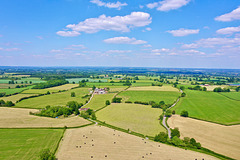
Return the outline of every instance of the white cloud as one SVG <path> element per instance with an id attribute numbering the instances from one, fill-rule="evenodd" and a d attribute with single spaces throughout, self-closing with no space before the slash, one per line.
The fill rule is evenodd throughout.
<path id="1" fill-rule="evenodd" d="M 107 3 L 100 0 L 91 0 L 90 2 L 98 5 L 99 6 L 103 6 L 109 8 L 115 8 L 119 10 L 121 9 L 121 7 L 129 5 L 126 3 L 122 3 L 118 1 L 115 3 L 111 3 L 109 2 Z"/>
<path id="2" fill-rule="evenodd" d="M 227 22 L 235 20 L 240 20 L 240 5 L 238 8 L 229 13 L 224 14 L 215 18 L 216 21 L 220 21 Z"/>
<path id="3" fill-rule="evenodd" d="M 111 31 L 129 32 L 131 28 L 137 27 L 141 27 L 146 26 L 152 22 L 152 17 L 151 19 L 150 14 L 143 12 L 133 12 L 129 15 L 123 16 L 117 16 L 113 17 L 107 16 L 103 14 L 97 18 L 90 18 L 78 23 L 79 24 L 70 24 L 66 26 L 67 29 L 71 29 L 73 31 L 58 31 L 57 34 L 61 36 L 76 36 L 80 35 L 80 32 L 90 33 L 94 33 L 98 32 L 102 30 Z"/>
<path id="4" fill-rule="evenodd" d="M 190 49 L 192 50 L 185 50 L 182 52 L 187 53 L 192 53 L 196 54 L 196 53 L 201 55 L 205 55 L 206 53 L 196 50 Z"/>
<path id="5" fill-rule="evenodd" d="M 76 31 L 58 31 L 57 34 L 64 37 L 74 37 L 80 35 L 80 33 Z"/>
<path id="6" fill-rule="evenodd" d="M 147 4 L 147 7 L 151 9 L 156 8 L 158 9 L 156 10 L 163 11 L 168 11 L 177 9 L 182 7 L 183 6 L 187 5 L 191 0 L 164 0 L 162 1 L 156 2 Z"/>
<path id="7" fill-rule="evenodd" d="M 104 41 L 105 43 L 120 44 L 136 44 L 134 45 L 140 44 L 144 44 L 148 42 L 141 40 L 136 40 L 135 38 L 123 37 L 115 37 L 113 38 L 105 39 Z"/>
<path id="8" fill-rule="evenodd" d="M 110 50 L 106 51 L 106 53 L 129 53 L 133 51 L 130 50 Z"/>
<path id="9" fill-rule="evenodd" d="M 195 42 L 196 43 L 186 44 L 182 45 L 182 48 L 197 48 L 201 47 L 206 48 L 213 48 L 217 46 L 224 46 L 228 45 L 232 46 L 236 46 L 240 45 L 240 38 L 209 38 L 205 39 L 201 39 Z"/>
<path id="10" fill-rule="evenodd" d="M 153 46 L 149 44 L 148 44 L 142 46 L 148 48 L 151 47 Z"/>
<path id="11" fill-rule="evenodd" d="M 149 27 L 146 28 L 147 31 L 151 31 L 152 29 Z"/>
<path id="12" fill-rule="evenodd" d="M 169 52 L 170 50 L 171 49 L 163 48 L 161 49 L 153 49 L 152 51 L 153 53 L 162 52 Z"/>
<path id="13" fill-rule="evenodd" d="M 226 34 L 231 35 L 236 32 L 240 32 L 240 26 L 236 27 L 228 27 L 217 30 L 216 33 L 221 34 Z"/>
<path id="14" fill-rule="evenodd" d="M 52 53 L 58 53 L 63 51 L 61 50 L 59 50 L 53 49 L 49 51 Z"/>
<path id="15" fill-rule="evenodd" d="M 198 34 L 199 33 L 199 29 L 186 29 L 182 28 L 178 30 L 171 30 L 166 32 L 173 34 L 172 35 L 177 37 L 190 35 L 191 34 Z"/>

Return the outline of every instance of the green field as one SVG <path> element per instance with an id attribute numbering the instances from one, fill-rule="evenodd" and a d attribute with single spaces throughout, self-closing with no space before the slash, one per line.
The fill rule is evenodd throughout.
<path id="1" fill-rule="evenodd" d="M 235 124 L 239 124 L 240 122 L 240 101 L 232 100 L 218 93 L 212 92 L 195 91 L 191 90 L 187 90 L 185 91 L 187 95 L 187 96 L 181 99 L 179 103 L 178 103 L 175 108 L 177 114 L 180 114 L 182 110 L 184 110 L 188 111 L 190 117 L 192 117 L 200 119 L 209 121 L 228 125 Z"/>
<path id="2" fill-rule="evenodd" d="M 86 82 L 87 86 L 91 87 L 96 86 L 96 87 L 100 87 L 107 86 L 105 87 L 110 86 L 123 86 L 123 83 L 112 83 L 108 82 L 104 83 L 106 82 L 101 83 L 93 82 L 87 82 L 87 84 Z"/>
<path id="3" fill-rule="evenodd" d="M 82 96 L 89 93 L 89 89 L 87 88 L 77 88 L 64 92 L 47 95 L 42 96 L 34 98 L 27 99 L 15 104 L 17 107 L 32 108 L 43 108 L 47 106 L 48 105 L 52 106 L 56 106 L 61 105 L 59 106 L 65 105 L 69 101 L 76 101 L 84 104 L 86 100 L 86 98 L 83 99 Z M 77 97 L 71 97 L 71 92 L 75 92 L 76 96 Z"/>
<path id="4" fill-rule="evenodd" d="M 106 99 L 107 101 L 108 99 L 111 103 L 111 101 L 114 95 L 114 93 L 110 93 L 108 94 L 104 94 L 96 95 L 98 94 L 94 95 L 89 104 L 88 104 L 83 108 L 90 108 L 94 110 L 100 109 L 101 108 L 105 106 Z"/>
<path id="5" fill-rule="evenodd" d="M 46 82 L 44 81 L 39 78 L 21 78 L 21 80 L 14 80 L 15 83 L 18 82 L 16 83 L 20 85 L 22 81 L 24 85 L 26 80 L 28 82 L 28 85 L 31 80 L 33 84 L 36 83 Z M 12 80 L 10 79 L 2 79 L 1 78 L 0 83 L 8 83 L 6 84 L 10 83 L 8 82 Z"/>
<path id="6" fill-rule="evenodd" d="M 146 135 L 154 136 L 160 132 L 165 130 L 160 124 L 159 120 L 158 119 L 162 112 L 162 110 L 161 109 L 151 108 L 151 106 L 140 105 L 136 104 L 127 104 L 121 103 L 119 104 L 111 104 L 111 105 L 96 113 L 98 120 L 104 121 L 109 124 L 112 125 L 122 128 L 131 130 Z"/>
<path id="7" fill-rule="evenodd" d="M 221 92 L 223 93 L 219 93 L 230 98 L 231 99 L 237 100 L 240 101 L 240 92 Z"/>
<path id="8" fill-rule="evenodd" d="M 107 80 L 105 79 L 97 79 L 83 78 L 72 78 L 70 79 L 65 79 L 70 82 L 68 83 L 74 83 L 72 82 L 78 83 L 82 81 L 83 80 L 88 80 L 90 82 L 99 82 L 99 80 L 102 82 L 107 82 Z"/>
<path id="9" fill-rule="evenodd" d="M 0 93 L 1 93 L 5 92 L 6 94 L 6 95 L 18 93 L 31 88 L 33 86 L 27 86 L 29 87 L 20 88 L 6 89 L 0 89 Z"/>
<path id="10" fill-rule="evenodd" d="M 22 98 L 27 97 L 28 97 L 36 95 L 37 94 L 17 94 L 15 95 L 14 95 L 6 97 L 0 97 L 0 99 L 4 100 L 5 102 L 8 101 L 12 101 L 13 103 L 17 103 L 15 102 Z"/>
<path id="11" fill-rule="evenodd" d="M 124 91 L 117 96 L 119 97 L 123 97 L 123 100 L 126 100 L 134 102 L 135 101 L 139 101 L 146 102 L 153 101 L 158 102 L 163 101 L 167 104 L 170 104 L 177 100 L 180 94 L 180 92 L 164 91 Z"/>
<path id="12" fill-rule="evenodd" d="M 48 148 L 53 152 L 56 148 L 59 140 L 62 135 L 63 131 L 62 129 L 0 129 L 0 142 L 1 140 L 0 147 L 0 159 L 9 160 L 28 160 L 39 159 L 39 153 L 40 153 L 42 149 L 46 149 Z"/>

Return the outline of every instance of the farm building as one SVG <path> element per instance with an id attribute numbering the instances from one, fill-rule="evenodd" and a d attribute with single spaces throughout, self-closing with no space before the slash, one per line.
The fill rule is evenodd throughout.
<path id="1" fill-rule="evenodd" d="M 91 108 L 80 108 L 79 111 L 86 111 Z"/>
<path id="2" fill-rule="evenodd" d="M 94 94 L 106 94 L 107 93 L 106 88 L 102 89 L 101 88 L 97 88 L 94 90 Z"/>

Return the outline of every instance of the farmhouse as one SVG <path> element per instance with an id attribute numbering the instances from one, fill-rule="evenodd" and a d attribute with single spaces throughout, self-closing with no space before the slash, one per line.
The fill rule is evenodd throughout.
<path id="1" fill-rule="evenodd" d="M 106 88 L 102 89 L 101 88 L 97 88 L 94 90 L 94 94 L 106 94 L 107 93 Z"/>
<path id="2" fill-rule="evenodd" d="M 91 108 L 80 108 L 79 111 L 86 111 Z"/>

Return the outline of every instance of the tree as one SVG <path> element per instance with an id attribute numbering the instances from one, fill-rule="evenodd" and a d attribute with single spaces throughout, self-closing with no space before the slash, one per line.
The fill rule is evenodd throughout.
<path id="1" fill-rule="evenodd" d="M 40 156 L 39 154 L 40 160 L 56 160 L 56 158 L 52 152 L 51 153 L 49 149 L 43 149 L 40 154 Z"/>
<path id="2" fill-rule="evenodd" d="M 48 92 L 45 94 L 49 95 L 50 93 L 50 91 L 46 91 Z"/>
<path id="3" fill-rule="evenodd" d="M 160 101 L 159 104 L 160 105 L 164 105 L 166 103 L 164 101 Z"/>
<path id="4" fill-rule="evenodd" d="M 194 147 L 196 144 L 196 140 L 193 138 L 190 139 L 190 145 L 191 143 Z"/>
<path id="5" fill-rule="evenodd" d="M 175 129 L 171 129 L 171 136 L 172 138 L 176 136 L 177 137 L 179 138 L 180 137 L 180 133 L 178 128 L 173 128 Z"/>
<path id="6" fill-rule="evenodd" d="M 180 90 L 184 90 L 186 88 L 184 86 L 180 86 Z"/>
<path id="7" fill-rule="evenodd" d="M 108 105 L 110 105 L 110 101 L 108 100 L 106 100 L 105 104 Z"/>
<path id="8" fill-rule="evenodd" d="M 5 101 L 4 100 L 0 100 L 0 106 L 4 106 L 5 105 Z"/>
<path id="9" fill-rule="evenodd" d="M 173 109 L 172 114 L 175 115 L 175 110 L 174 111 Z"/>
<path id="10" fill-rule="evenodd" d="M 112 103 L 121 103 L 122 98 L 113 97 L 115 98 L 112 99 Z"/>
<path id="11" fill-rule="evenodd" d="M 164 132 L 160 132 L 159 134 L 154 137 L 154 141 L 166 143 L 164 142 L 167 142 L 168 134 Z"/>
<path id="12" fill-rule="evenodd" d="M 186 95 L 186 93 L 184 91 L 181 95 L 181 97 L 185 97 Z"/>
<path id="13" fill-rule="evenodd" d="M 240 88 L 240 87 L 239 85 L 236 89 L 236 92 L 239 92 Z"/>
<path id="14" fill-rule="evenodd" d="M 16 105 L 11 101 L 7 101 L 5 104 L 6 107 L 10 107 Z"/>
<path id="15" fill-rule="evenodd" d="M 188 117 L 188 111 L 183 110 L 180 115 L 183 117 Z"/>
<path id="16" fill-rule="evenodd" d="M 166 117 L 171 117 L 172 115 L 172 114 L 171 110 L 167 110 L 165 114 Z"/>
<path id="17" fill-rule="evenodd" d="M 93 92 L 96 88 L 96 87 L 95 84 L 92 88 Z"/>
<path id="18" fill-rule="evenodd" d="M 183 144 L 181 143 L 183 143 L 181 139 L 178 138 L 180 137 L 174 136 L 171 141 L 172 144 L 176 146 L 179 146 Z"/>
<path id="19" fill-rule="evenodd" d="M 76 97 L 75 92 L 71 92 L 71 97 Z"/>
<path id="20" fill-rule="evenodd" d="M 207 88 L 205 87 L 203 87 L 203 91 L 207 91 Z"/>

